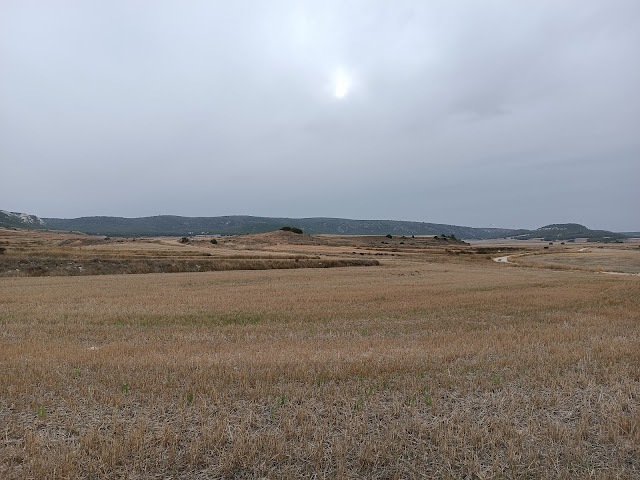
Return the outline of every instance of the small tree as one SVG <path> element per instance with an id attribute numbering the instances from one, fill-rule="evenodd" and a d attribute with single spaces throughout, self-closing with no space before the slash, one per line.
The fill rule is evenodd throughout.
<path id="1" fill-rule="evenodd" d="M 302 234 L 303 232 L 303 230 L 299 228 L 295 227 L 287 226 L 285 226 L 280 229 L 280 230 L 285 231 L 289 231 L 298 234 Z"/>

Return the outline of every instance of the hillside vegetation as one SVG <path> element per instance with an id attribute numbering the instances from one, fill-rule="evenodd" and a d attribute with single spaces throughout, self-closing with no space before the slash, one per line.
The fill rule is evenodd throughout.
<path id="1" fill-rule="evenodd" d="M 23 213 L 6 211 L 7 210 L 0 210 L 0 227 L 13 228 L 44 228 L 44 221 L 36 216 Z"/>
<path id="2" fill-rule="evenodd" d="M 529 232 L 525 231 L 513 235 L 513 238 L 523 240 L 541 238 L 546 241 L 550 241 L 573 240 L 577 238 L 585 238 L 589 241 L 606 242 L 610 242 L 624 239 L 629 237 L 627 235 L 603 230 L 592 230 L 583 225 L 571 223 L 565 224 L 551 224 Z"/>
<path id="3" fill-rule="evenodd" d="M 635 235 L 599 230 L 592 230 L 582 225 L 569 223 L 548 225 L 535 230 L 494 228 L 481 228 L 422 222 L 390 220 L 360 220 L 322 217 L 302 218 L 241 216 L 190 217 L 163 215 L 159 216 L 132 218 L 101 216 L 83 217 L 70 219 L 54 218 L 42 218 L 27 214 L 0 210 L 0 227 L 13 228 L 33 228 L 79 232 L 91 235 L 102 235 L 115 237 L 191 236 L 196 235 L 241 235 L 266 233 L 280 229 L 284 225 L 291 229 L 300 230 L 310 234 L 355 235 L 420 235 L 446 235 L 461 239 L 478 240 L 510 237 L 522 240 L 541 238 L 548 241 L 586 238 L 592 241 L 610 242 L 624 239 Z"/>
<path id="4" fill-rule="evenodd" d="M 365 235 L 437 235 L 441 234 L 454 235 L 458 238 L 475 239 L 495 238 L 507 235 L 511 230 L 495 228 L 489 229 L 420 222 L 385 220 L 358 220 L 334 218 L 305 218 L 297 219 L 291 218 L 239 216 L 198 217 L 163 216 L 135 218 L 111 217 L 84 217 L 73 219 L 44 218 L 45 226 L 50 229 L 78 231 L 89 234 L 116 236 L 157 236 L 161 235 L 174 236 L 205 234 L 231 235 L 264 233 L 276 230 L 285 225 L 301 229 L 306 233 L 313 234 Z"/>

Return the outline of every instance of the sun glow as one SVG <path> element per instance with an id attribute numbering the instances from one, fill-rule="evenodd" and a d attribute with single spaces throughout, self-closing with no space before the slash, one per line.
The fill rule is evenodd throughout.
<path id="1" fill-rule="evenodd" d="M 350 78 L 342 71 L 337 71 L 335 78 L 335 89 L 334 93 L 336 98 L 344 98 L 348 94 L 351 84 Z"/>

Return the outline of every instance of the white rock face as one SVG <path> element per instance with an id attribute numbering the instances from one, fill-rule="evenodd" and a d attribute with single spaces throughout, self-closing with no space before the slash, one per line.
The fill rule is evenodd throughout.
<path id="1" fill-rule="evenodd" d="M 0 214 L 1 213 L 7 216 L 12 217 L 19 219 L 22 223 L 29 224 L 35 224 L 44 225 L 44 221 L 37 216 L 29 215 L 25 213 L 14 212 L 10 212 L 5 210 L 0 210 Z"/>

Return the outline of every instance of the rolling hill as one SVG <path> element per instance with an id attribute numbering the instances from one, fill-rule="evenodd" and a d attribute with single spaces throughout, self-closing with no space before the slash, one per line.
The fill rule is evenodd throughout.
<path id="1" fill-rule="evenodd" d="M 43 218 L 47 229 L 70 230 L 91 234 L 115 236 L 156 236 L 160 235 L 177 236 L 205 234 L 210 235 L 214 234 L 225 235 L 265 233 L 276 230 L 286 225 L 297 227 L 310 234 L 377 235 L 434 235 L 445 234 L 467 239 L 481 239 L 501 237 L 509 233 L 510 229 L 488 228 L 479 228 L 419 222 L 386 220 L 357 220 L 334 218 L 302 218 L 238 216 L 203 217 L 155 216 L 136 218 L 110 217 L 86 217 L 71 219 Z"/>
<path id="2" fill-rule="evenodd" d="M 43 220 L 36 216 L 23 213 L 6 211 L 7 210 L 0 210 L 0 226 L 11 228 L 46 228 Z"/>
<path id="3" fill-rule="evenodd" d="M 548 241 L 574 240 L 577 238 L 585 238 L 589 241 L 612 242 L 622 240 L 629 237 L 627 235 L 604 230 L 592 230 L 581 224 L 568 223 L 566 224 L 550 224 L 529 232 L 513 232 L 512 238 L 523 240 L 538 238 Z"/>
<path id="4" fill-rule="evenodd" d="M 573 223 L 548 225 L 535 230 L 494 228 L 481 228 L 421 222 L 389 220 L 360 220 L 322 217 L 304 218 L 241 216 L 189 217 L 167 215 L 133 218 L 101 216 L 83 217 L 70 219 L 54 218 L 42 218 L 24 213 L 0 210 L 0 227 L 15 228 L 31 228 L 55 230 L 74 231 L 94 235 L 121 237 L 155 236 L 231 235 L 264 233 L 275 231 L 286 225 L 299 228 L 309 234 L 365 235 L 453 235 L 460 239 L 487 239 L 508 237 L 523 240 L 540 238 L 549 241 L 572 240 L 576 238 L 586 238 L 590 241 L 601 241 L 608 242 L 621 240 L 635 235 L 599 230 L 592 230 L 582 225 Z"/>

